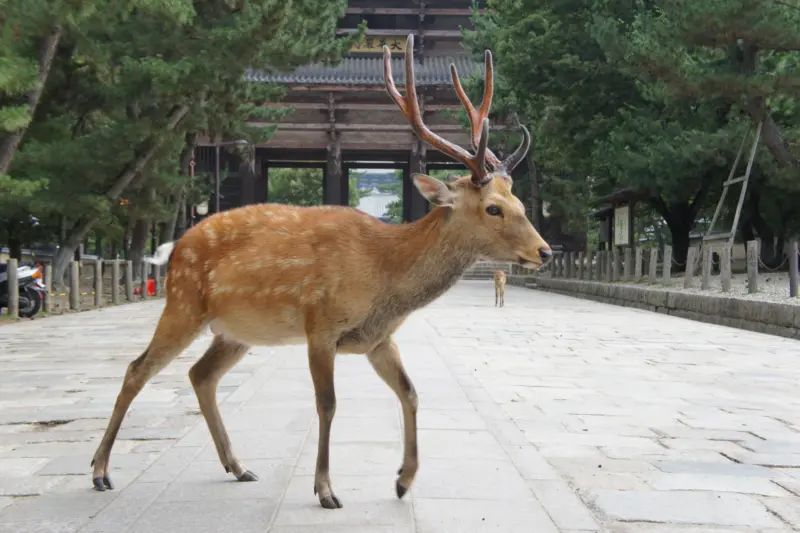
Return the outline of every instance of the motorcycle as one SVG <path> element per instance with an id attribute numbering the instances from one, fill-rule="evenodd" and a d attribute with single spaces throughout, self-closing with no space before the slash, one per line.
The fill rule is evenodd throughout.
<path id="1" fill-rule="evenodd" d="M 45 286 L 42 280 L 41 268 L 28 263 L 17 266 L 17 289 L 19 296 L 19 316 L 25 318 L 30 318 L 34 316 L 41 310 L 45 291 Z M 7 264 L 0 264 L 0 307 L 8 307 L 9 301 L 9 294 Z"/>

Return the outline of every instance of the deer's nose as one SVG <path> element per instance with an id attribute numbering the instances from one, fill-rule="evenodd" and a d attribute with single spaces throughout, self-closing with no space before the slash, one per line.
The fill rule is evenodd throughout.
<path id="1" fill-rule="evenodd" d="M 547 248 L 539 248 L 538 251 L 540 257 L 542 261 L 542 262 L 546 262 L 550 260 L 552 257 L 553 253 L 551 249 Z"/>

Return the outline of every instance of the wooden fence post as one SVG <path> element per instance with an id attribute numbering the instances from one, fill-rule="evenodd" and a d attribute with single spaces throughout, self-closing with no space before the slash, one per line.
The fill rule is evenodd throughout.
<path id="1" fill-rule="evenodd" d="M 141 266 L 141 284 L 140 282 L 141 290 L 141 299 L 148 299 L 147 289 L 148 273 L 147 263 L 143 263 Z"/>
<path id="2" fill-rule="evenodd" d="M 748 291 L 750 293 L 754 293 L 758 292 L 758 261 L 759 257 L 758 241 L 752 240 L 747 242 L 747 269 Z"/>
<path id="3" fill-rule="evenodd" d="M 565 258 L 565 277 L 568 279 L 572 278 L 573 273 L 573 269 L 572 252 L 567 251 L 564 256 Z"/>
<path id="4" fill-rule="evenodd" d="M 597 252 L 597 259 L 595 267 L 596 273 L 596 281 L 603 281 L 604 272 L 606 260 L 605 258 L 606 250 L 601 250 Z"/>
<path id="5" fill-rule="evenodd" d="M 693 288 L 693 283 L 694 269 L 696 253 L 696 247 L 692 246 L 688 248 L 687 254 L 684 277 L 684 288 Z"/>
<path id="6" fill-rule="evenodd" d="M 19 317 L 19 300 L 18 277 L 17 271 L 18 265 L 18 260 L 13 258 L 8 260 L 7 265 L 7 285 L 8 307 L 8 314 L 10 317 L 17 318 Z"/>
<path id="7" fill-rule="evenodd" d="M 154 296 L 157 297 L 161 295 L 162 289 L 161 284 L 162 286 L 161 277 L 161 266 L 157 265 L 153 266 L 154 283 L 155 287 Z M 507 272 L 510 274 L 513 272 Z"/>
<path id="8" fill-rule="evenodd" d="M 44 266 L 44 277 L 45 291 L 43 304 L 43 308 L 44 312 L 48 313 L 52 311 L 53 304 L 52 291 L 52 285 L 53 287 L 52 278 L 52 263 L 46 263 Z"/>
<path id="9" fill-rule="evenodd" d="M 594 277 L 594 269 L 593 265 L 594 255 L 595 255 L 593 251 L 589 250 L 587 253 L 586 262 L 587 278 L 591 281 Z"/>
<path id="10" fill-rule="evenodd" d="M 702 247 L 702 269 L 701 286 L 701 290 L 710 290 L 710 281 L 712 266 L 712 253 L 710 246 L 706 245 Z"/>
<path id="11" fill-rule="evenodd" d="M 80 263 L 76 261 L 72 261 L 70 264 L 70 279 L 69 296 L 70 310 L 78 310 L 80 307 L 81 294 L 80 296 L 80 280 L 79 276 L 80 270 Z"/>
<path id="12" fill-rule="evenodd" d="M 662 277 L 663 283 L 667 284 L 671 284 L 671 277 L 672 255 L 672 246 L 668 245 L 665 245 L 664 250 L 664 255 L 662 265 Z"/>
<path id="13" fill-rule="evenodd" d="M 612 253 L 613 255 L 612 264 L 613 272 L 612 277 L 612 281 L 619 281 L 620 277 L 621 265 L 620 266 L 621 258 L 619 248 L 615 246 Z"/>
<path id="14" fill-rule="evenodd" d="M 116 305 L 120 303 L 120 297 L 119 293 L 120 283 L 119 276 L 120 278 L 120 263 L 118 259 L 114 259 L 112 263 L 111 286 L 112 304 Z"/>
<path id="15" fill-rule="evenodd" d="M 630 281 L 631 277 L 632 269 L 632 251 L 630 247 L 626 247 L 624 250 L 624 257 L 623 272 L 624 272 L 623 276 L 626 281 Z"/>
<path id="16" fill-rule="evenodd" d="M 722 291 L 725 292 L 730 292 L 731 288 L 731 248 L 729 244 L 725 244 L 720 255 L 720 276 Z"/>
<path id="17" fill-rule="evenodd" d="M 582 281 L 585 277 L 585 252 L 582 251 L 578 253 L 578 278 Z"/>
<path id="18" fill-rule="evenodd" d="M 129 302 L 134 300 L 133 274 L 133 266 L 131 260 L 126 261 L 125 276 L 125 282 L 126 298 Z"/>
<path id="19" fill-rule="evenodd" d="M 98 308 L 104 306 L 103 283 L 103 260 L 96 260 L 94 264 L 94 306 Z"/>
<path id="20" fill-rule="evenodd" d="M 651 248 L 649 253 L 648 276 L 648 283 L 656 283 L 657 281 L 658 248 Z"/>
<path id="21" fill-rule="evenodd" d="M 642 279 L 643 265 L 643 250 L 641 247 L 637 247 L 635 251 L 634 268 L 634 281 L 639 281 Z"/>
<path id="22" fill-rule="evenodd" d="M 798 240 L 795 238 L 790 241 L 789 246 L 789 270 L 790 292 L 790 297 L 798 297 Z"/>

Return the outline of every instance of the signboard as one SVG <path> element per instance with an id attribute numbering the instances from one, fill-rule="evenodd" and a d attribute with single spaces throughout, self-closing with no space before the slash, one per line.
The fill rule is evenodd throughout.
<path id="1" fill-rule="evenodd" d="M 616 246 L 630 246 L 629 237 L 629 205 L 618 207 L 614 209 L 614 235 L 613 244 Z"/>
<path id="2" fill-rule="evenodd" d="M 404 51 L 405 43 L 405 39 L 393 37 L 365 37 L 361 42 L 357 43 L 351 47 L 350 52 L 357 53 L 382 53 L 383 47 L 384 45 L 388 46 L 392 53 L 401 53 Z"/>

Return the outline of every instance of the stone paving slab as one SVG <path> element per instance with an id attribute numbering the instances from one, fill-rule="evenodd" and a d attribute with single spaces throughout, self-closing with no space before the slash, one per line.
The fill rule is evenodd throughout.
<path id="1" fill-rule="evenodd" d="M 312 492 L 318 428 L 304 346 L 254 349 L 223 381 L 217 397 L 237 455 L 261 477 L 259 483 L 236 483 L 221 467 L 186 374 L 211 340 L 207 333 L 147 386 L 132 406 L 111 459 L 117 491 L 91 491 L 89 460 L 103 432 L 127 364 L 147 346 L 163 302 L 148 302 L 0 327 L 0 532 L 175 532 L 231 530 L 278 533 L 445 533 L 524 532 L 703 533 L 782 532 L 800 530 L 800 397 L 795 393 L 800 373 L 799 342 L 508 286 L 505 309 L 494 308 L 492 282 L 461 282 L 442 299 L 411 317 L 397 336 L 404 362 L 420 396 L 419 424 L 420 472 L 406 499 L 398 502 L 393 492 L 394 474 L 402 459 L 402 423 L 397 401 L 362 356 L 343 356 L 336 361 L 337 411 L 332 431 L 331 460 L 333 485 L 346 507 L 337 511 L 321 510 Z"/>

